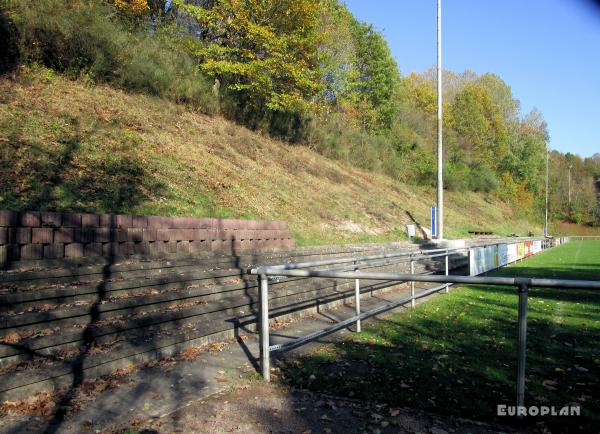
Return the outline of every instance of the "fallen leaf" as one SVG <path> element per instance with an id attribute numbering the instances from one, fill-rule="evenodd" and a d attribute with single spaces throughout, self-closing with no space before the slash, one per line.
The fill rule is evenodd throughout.
<path id="1" fill-rule="evenodd" d="M 375 413 L 371 413 L 371 418 L 376 422 L 381 422 L 379 421 L 383 420 L 383 416 L 379 414 Z"/>

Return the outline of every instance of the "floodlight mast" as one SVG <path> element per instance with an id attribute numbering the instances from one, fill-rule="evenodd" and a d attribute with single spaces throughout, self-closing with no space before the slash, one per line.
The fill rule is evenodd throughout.
<path id="1" fill-rule="evenodd" d="M 437 207 L 436 218 L 437 222 L 436 233 L 438 239 L 444 239 L 443 233 L 444 229 L 443 218 L 444 213 L 443 206 L 443 149 L 442 145 L 443 141 L 442 132 L 442 55 L 441 28 L 441 0 L 437 0 L 437 102 L 438 106 L 437 117 L 437 131 L 438 135 L 437 152 Z"/>
<path id="2" fill-rule="evenodd" d="M 571 206 L 572 202 L 571 197 L 572 199 L 571 192 L 571 174 L 572 164 L 569 164 L 568 169 L 568 196 L 569 214 L 571 211 Z"/>
<path id="3" fill-rule="evenodd" d="M 546 184 L 545 211 L 545 217 L 544 236 L 548 238 L 548 218 L 549 196 L 549 149 L 547 146 L 546 153 Z"/>

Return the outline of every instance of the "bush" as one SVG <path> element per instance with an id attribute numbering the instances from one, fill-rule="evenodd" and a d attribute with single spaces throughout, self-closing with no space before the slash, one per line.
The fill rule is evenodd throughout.
<path id="1" fill-rule="evenodd" d="M 499 181 L 495 171 L 487 166 L 482 165 L 480 166 L 476 166 L 472 168 L 469 178 L 469 188 L 474 191 L 484 192 L 489 193 L 496 191 L 498 187 Z"/>
<path id="2" fill-rule="evenodd" d="M 41 63 L 58 71 L 75 76 L 83 75 L 90 81 L 108 82 L 125 89 L 145 92 L 179 102 L 183 102 L 205 112 L 214 112 L 218 104 L 211 91 L 210 83 L 200 73 L 194 60 L 182 50 L 169 43 L 167 39 L 120 19 L 112 6 L 106 2 L 77 0 L 22 0 L 6 2 L 6 6 L 17 27 L 22 60 Z"/>
<path id="3" fill-rule="evenodd" d="M 343 113 L 330 113 L 325 120 L 318 118 L 305 125 L 307 129 L 305 142 L 318 152 L 330 158 L 341 160 L 356 167 L 373 172 L 384 173 L 396 179 L 402 179 L 406 176 L 400 153 L 394 148 L 392 140 L 388 136 L 370 134 L 352 125 Z"/>
<path id="4" fill-rule="evenodd" d="M 447 190 L 463 191 L 469 188 L 471 174 L 470 169 L 466 164 L 460 162 L 456 163 L 448 162 L 444 165 L 444 185 Z"/>
<path id="5" fill-rule="evenodd" d="M 0 0 L 0 41 L 4 41 L 0 45 L 0 74 L 4 74 L 13 70 L 18 63 L 20 55 L 19 50 L 18 35 L 14 23 L 3 8 L 4 4 Z"/>

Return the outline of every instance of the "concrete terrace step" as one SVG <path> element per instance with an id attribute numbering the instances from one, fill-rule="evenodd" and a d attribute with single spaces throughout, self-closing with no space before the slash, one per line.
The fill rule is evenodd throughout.
<path id="1" fill-rule="evenodd" d="M 372 254 L 401 249 L 410 250 L 419 247 L 410 243 L 393 243 L 381 245 L 327 246 L 315 248 L 297 248 L 293 250 L 259 251 L 252 252 L 242 251 L 234 254 L 217 252 L 189 255 L 182 254 L 166 255 L 159 258 L 131 255 L 125 256 L 80 258 L 74 259 L 23 261 L 17 261 L 6 263 L 3 271 L 0 271 L 0 282 L 19 281 L 40 278 L 93 274 L 101 274 L 107 270 L 112 272 L 133 270 L 139 268 L 156 268 L 211 263 L 226 262 L 249 265 L 263 263 L 302 262 L 330 257 L 336 258 L 361 254 Z"/>
<path id="2" fill-rule="evenodd" d="M 153 290 L 168 291 L 178 289 L 186 289 L 186 282 L 193 284 L 230 284 L 236 279 L 241 279 L 245 282 L 254 281 L 254 277 L 245 274 L 247 267 L 237 268 L 217 268 L 215 264 L 211 264 L 209 270 L 199 265 L 195 267 L 182 269 L 178 268 L 166 273 L 160 273 L 143 277 L 134 276 L 130 278 L 122 278 L 118 280 L 108 279 L 91 284 L 81 282 L 81 284 L 64 286 L 56 285 L 50 288 L 44 288 L 0 294 L 0 311 L 8 311 L 17 312 L 35 310 L 36 305 L 43 305 L 43 310 L 56 305 L 81 302 L 92 302 L 101 298 L 123 298 L 135 295 L 146 288 Z M 426 266 L 438 266 L 435 261 L 424 261 L 420 263 Z M 455 260 L 462 260 L 460 257 Z"/>
<path id="3" fill-rule="evenodd" d="M 172 349 L 165 353 L 160 350 L 176 346 L 180 350 L 188 346 L 207 342 L 207 337 L 232 330 L 232 326 L 242 328 L 244 332 L 254 330 L 255 312 L 235 316 L 235 309 L 230 308 L 224 311 L 207 314 L 202 322 L 191 324 L 179 321 L 175 329 L 162 330 L 155 328 L 147 329 L 134 337 L 129 335 L 126 339 L 109 341 L 95 340 L 97 346 L 106 345 L 110 347 L 110 351 L 87 355 L 79 368 L 86 372 L 86 376 L 104 375 L 130 363 L 151 360 L 160 355 L 168 355 Z M 0 375 L 0 400 L 10 399 L 61 385 L 67 385 L 71 379 L 73 360 L 77 360 L 77 355 L 71 360 L 52 360 L 51 366 L 45 366 L 35 369 L 24 369 Z M 351 298 L 354 293 L 353 288 L 346 291 L 319 297 L 309 301 L 302 299 L 297 303 L 286 301 L 272 303 L 272 317 L 279 317 L 320 305 Z M 364 292 L 369 292 L 375 288 L 365 287 Z M 378 289 L 384 289 L 381 283 Z M 390 287 L 389 282 L 386 287 Z"/>
<path id="4" fill-rule="evenodd" d="M 248 332 L 255 328 L 258 295 L 257 278 L 245 273 L 252 265 L 311 261 L 355 255 L 371 255 L 390 251 L 391 246 L 349 246 L 351 247 L 298 249 L 290 252 L 259 252 L 237 256 L 217 254 L 194 257 L 152 258 L 102 259 L 56 263 L 44 261 L 27 268 L 22 264 L 0 273 L 0 399 L 12 399 L 69 383 L 75 369 L 85 373 L 86 377 L 103 375 L 128 364 L 152 360 L 175 351 L 235 335 L 242 330 Z M 305 315 L 351 301 L 354 295 L 354 282 L 349 280 L 289 278 L 271 281 L 269 296 L 271 317 L 281 319 Z M 363 293 L 375 294 L 402 286 L 395 282 L 362 280 L 361 286 Z M 436 258 L 418 263 L 417 272 L 435 272 L 443 269 L 443 259 Z M 408 262 L 365 268 L 386 271 L 408 272 Z M 464 267 L 466 258 L 458 255 L 451 260 L 451 267 Z"/>
<path id="5" fill-rule="evenodd" d="M 241 313 L 253 310 L 258 297 L 258 291 L 256 287 L 247 289 L 235 289 L 217 294 L 209 293 L 185 300 L 179 309 L 177 304 L 155 304 L 131 308 L 124 311 L 115 310 L 106 312 L 95 312 L 101 319 L 101 324 L 96 322 L 91 333 L 94 338 L 131 329 L 141 328 L 156 324 L 166 324 L 175 320 L 179 325 L 183 319 L 198 317 L 210 312 L 225 311 L 232 308 L 239 309 Z M 20 340 L 17 345 L 0 347 L 0 356 L 6 361 L 8 357 L 22 354 L 27 358 L 29 351 L 53 348 L 65 343 L 83 343 L 81 336 L 86 325 L 90 323 L 94 314 L 86 310 L 84 315 L 74 316 L 72 312 L 64 311 L 65 318 L 56 317 L 54 322 L 49 321 L 22 325 L 18 328 L 19 333 L 40 331 L 43 336 Z M 274 309 L 280 305 L 293 307 L 296 301 L 314 301 L 332 294 L 345 294 L 353 288 L 353 283 L 320 279 L 320 280 L 277 290 L 276 284 L 270 295 L 270 303 Z M 390 282 L 372 281 L 363 281 L 364 291 L 381 289 L 390 286 Z M 7 335 L 16 329 L 5 329 Z M 50 328 L 51 333 L 43 333 Z M 112 327 L 111 323 L 119 323 Z"/>
<path id="6" fill-rule="evenodd" d="M 74 262 L 68 267 L 47 269 L 41 268 L 31 270 L 0 272 L 0 293 L 12 293 L 24 290 L 42 289 L 71 284 L 80 284 L 99 282 L 110 280 L 121 280 L 125 278 L 144 277 L 184 272 L 192 270 L 224 269 L 233 268 L 244 270 L 252 265 L 282 262 L 300 262 L 327 259 L 333 257 L 337 258 L 356 254 L 356 251 L 345 251 L 339 254 L 307 251 L 291 257 L 289 251 L 287 255 L 280 253 L 258 254 L 238 256 L 190 257 L 170 259 L 159 261 L 151 261 L 133 260 L 129 258 L 123 262 L 112 262 L 106 259 L 103 263 L 91 265 L 84 265 Z M 365 250 L 364 254 L 372 254 L 381 253 L 382 249 Z"/>
<path id="7" fill-rule="evenodd" d="M 123 284 L 119 283 L 115 289 L 111 283 L 100 289 L 90 287 L 86 301 L 77 296 L 70 300 L 73 304 L 66 307 L 56 304 L 57 298 L 47 299 L 42 298 L 34 301 L 40 304 L 37 312 L 34 303 L 29 300 L 27 310 L 23 311 L 23 296 L 28 297 L 30 293 L 13 294 L 0 298 L 6 306 L 10 306 L 12 310 L 3 316 L 0 326 L 0 330 L 40 324 L 73 318 L 85 321 L 92 305 L 96 314 L 103 314 L 103 318 L 110 318 L 116 312 L 123 310 L 131 312 L 145 309 L 152 304 L 158 307 L 167 305 L 174 302 L 191 301 L 195 298 L 213 294 L 238 290 L 248 290 L 256 288 L 256 279 L 251 276 L 239 275 L 239 270 L 231 275 L 227 269 L 224 276 L 230 278 L 221 281 L 218 289 L 214 280 L 215 272 L 203 273 L 207 279 L 195 284 L 190 284 L 191 280 L 199 275 L 192 274 L 182 274 L 175 276 L 177 283 L 188 283 L 184 290 L 175 290 L 166 292 L 164 286 L 160 292 L 155 288 L 173 282 L 166 278 L 158 280 L 154 279 L 145 282 L 145 286 L 139 286 L 138 281 L 134 281 L 135 287 L 138 291 L 130 296 L 111 300 L 110 295 L 116 290 L 123 289 Z M 280 292 L 285 288 L 297 286 L 304 279 L 288 279 L 283 281 L 275 282 L 272 286 L 271 294 Z M 381 267 L 376 268 L 381 271 L 396 271 L 401 264 Z M 322 279 L 311 279 L 306 285 L 318 287 Z M 426 271 L 432 264 L 419 264 L 419 271 Z M 64 293 L 60 299 L 64 304 Z M 83 289 L 78 286 L 77 291 Z M 140 289 L 147 289 L 140 293 Z M 457 265 L 455 260 L 452 265 Z"/>

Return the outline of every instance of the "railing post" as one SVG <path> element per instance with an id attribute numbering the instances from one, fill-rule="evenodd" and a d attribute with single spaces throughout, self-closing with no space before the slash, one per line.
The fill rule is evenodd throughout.
<path id="1" fill-rule="evenodd" d="M 415 283 L 413 279 L 411 282 L 411 305 L 414 309 L 415 305 Z M 415 270 L 414 269 L 414 261 L 411 253 L 410 258 L 410 274 L 414 274 Z"/>
<path id="2" fill-rule="evenodd" d="M 355 305 L 356 315 L 360 315 L 361 311 L 360 304 L 360 283 L 359 279 L 355 279 Z M 361 320 L 357 318 L 356 325 L 356 332 L 361 332 Z M 355 271 L 359 271 L 359 266 L 358 261 L 355 261 Z"/>
<path id="3" fill-rule="evenodd" d="M 519 292 L 518 319 L 518 362 L 517 385 L 517 406 L 520 407 L 524 406 L 525 386 L 526 345 L 527 331 L 528 298 L 528 285 L 525 283 L 521 283 L 518 288 Z"/>
<path id="4" fill-rule="evenodd" d="M 264 381 L 269 382 L 270 380 L 270 370 L 269 329 L 268 306 L 268 276 L 263 274 L 259 275 L 260 283 L 260 333 L 259 337 L 260 345 L 260 363 L 262 374 Z"/>
<path id="5" fill-rule="evenodd" d="M 445 262 L 445 275 L 448 276 L 449 274 L 449 251 L 450 250 L 446 249 Z M 445 292 L 448 293 L 449 291 L 449 283 L 446 283 L 445 288 Z"/>
<path id="6" fill-rule="evenodd" d="M 471 250 L 473 249 L 469 248 L 468 247 L 467 254 L 467 260 L 468 266 L 467 264 L 468 270 L 468 276 L 472 276 L 471 259 L 472 254 Z"/>

